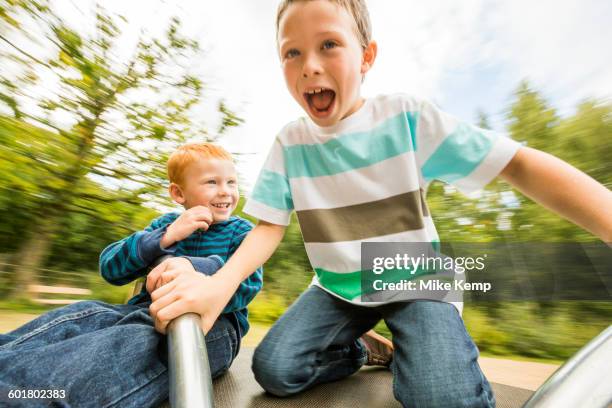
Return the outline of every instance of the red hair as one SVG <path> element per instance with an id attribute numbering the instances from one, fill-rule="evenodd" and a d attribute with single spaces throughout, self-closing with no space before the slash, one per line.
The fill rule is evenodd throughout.
<path id="1" fill-rule="evenodd" d="M 167 163 L 167 172 L 169 181 L 180 185 L 182 183 L 185 170 L 189 165 L 202 159 L 217 159 L 233 161 L 232 155 L 220 146 L 210 143 L 189 143 L 181 146 L 173 153 L 170 156 Z"/>

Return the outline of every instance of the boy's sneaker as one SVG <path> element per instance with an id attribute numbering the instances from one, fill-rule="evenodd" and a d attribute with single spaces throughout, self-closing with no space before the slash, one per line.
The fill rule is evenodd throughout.
<path id="1" fill-rule="evenodd" d="M 392 342 L 373 330 L 371 330 L 362 335 L 361 339 L 366 348 L 367 356 L 367 361 L 364 365 L 371 366 L 382 366 L 389 367 L 393 357 L 393 346 Z"/>

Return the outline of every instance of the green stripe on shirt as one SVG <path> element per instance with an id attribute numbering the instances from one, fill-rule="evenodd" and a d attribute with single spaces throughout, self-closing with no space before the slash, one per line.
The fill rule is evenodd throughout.
<path id="1" fill-rule="evenodd" d="M 416 279 L 426 275 L 437 276 L 435 271 L 419 268 L 413 274 L 404 269 L 393 269 L 387 270 L 379 275 L 374 274 L 371 270 L 351 272 L 349 273 L 337 273 L 320 268 L 315 268 L 315 273 L 320 284 L 327 289 L 345 299 L 351 301 L 357 297 L 377 292 L 374 288 L 374 280 L 380 280 L 385 283 L 398 282 Z M 441 280 L 446 277 L 440 277 Z"/>
<path id="2" fill-rule="evenodd" d="M 261 172 L 253 191 L 252 198 L 257 201 L 262 203 L 270 207 L 282 210 L 293 210 L 293 202 L 291 196 L 290 188 L 288 180 L 285 176 L 275 172 L 264 169 Z"/>
<path id="3" fill-rule="evenodd" d="M 416 144 L 415 134 L 417 114 L 404 112 L 385 121 L 370 131 L 351 133 L 340 136 L 322 144 L 301 144 L 284 147 L 284 154 L 287 174 L 289 178 L 327 176 L 369 166 L 409 151 L 413 151 Z"/>

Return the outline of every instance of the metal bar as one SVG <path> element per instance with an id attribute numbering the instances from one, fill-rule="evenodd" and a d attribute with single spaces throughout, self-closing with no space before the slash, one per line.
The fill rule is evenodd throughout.
<path id="1" fill-rule="evenodd" d="M 168 341 L 168 356 L 170 396 L 169 401 L 172 408 L 212 408 L 214 404 L 212 381 L 204 333 L 200 326 L 200 316 L 195 313 L 188 313 L 178 317 L 169 323 L 167 331 Z M 167 255 L 157 259 L 151 267 L 153 268 L 171 256 Z"/>
<path id="2" fill-rule="evenodd" d="M 214 405 L 213 392 L 210 368 L 204 335 L 199 324 L 200 316 L 194 313 L 188 313 L 175 319 L 169 324 L 168 333 L 169 374 L 170 380 L 170 405 L 174 408 L 200 407 L 205 408 L 212 408 Z"/>
<path id="3" fill-rule="evenodd" d="M 536 392 L 527 402 L 523 408 L 573 408 L 577 407 L 604 408 L 612 404 L 612 326 L 609 327 L 592 340 L 553 374 Z"/>

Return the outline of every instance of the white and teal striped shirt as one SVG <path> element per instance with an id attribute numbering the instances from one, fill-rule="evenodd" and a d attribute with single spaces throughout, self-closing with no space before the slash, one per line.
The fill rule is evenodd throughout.
<path id="1" fill-rule="evenodd" d="M 352 303 L 361 303 L 361 242 L 438 242 L 439 238 L 424 198 L 429 183 L 435 179 L 450 183 L 466 194 L 480 189 L 501 172 L 520 146 L 517 142 L 496 133 L 469 125 L 441 111 L 429 102 L 401 94 L 369 98 L 358 111 L 331 127 L 321 128 L 305 117 L 288 124 L 277 137 L 243 211 L 261 220 L 280 225 L 288 225 L 292 210 L 296 211 L 309 259 L 316 275 L 312 283 Z"/>

